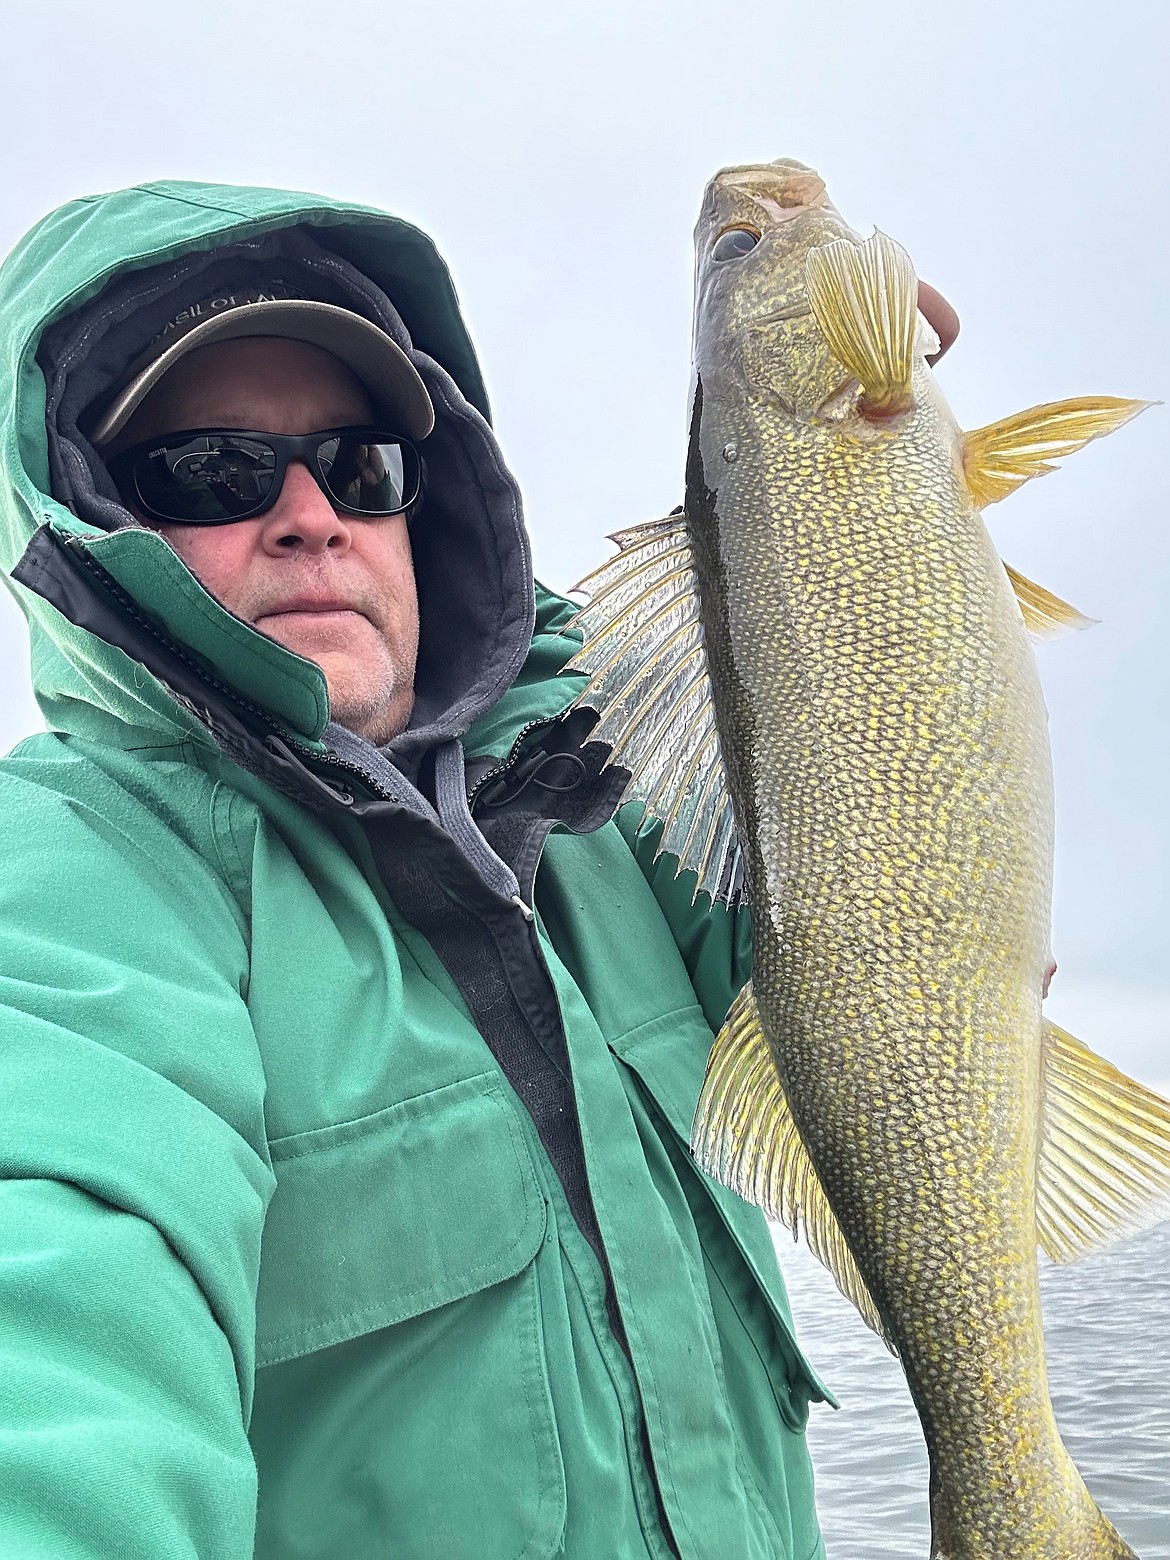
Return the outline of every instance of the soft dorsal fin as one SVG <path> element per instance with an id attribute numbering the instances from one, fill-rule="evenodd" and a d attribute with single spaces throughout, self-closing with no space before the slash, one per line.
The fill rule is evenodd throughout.
<path id="1" fill-rule="evenodd" d="M 763 1031 L 750 980 L 737 995 L 713 1046 L 692 1129 L 692 1152 L 701 1169 L 785 1225 L 796 1238 L 802 1228 L 809 1246 L 868 1325 L 894 1350 L 894 1346 L 844 1237 L 792 1117 L 777 1068 Z"/>
<path id="2" fill-rule="evenodd" d="M 743 872 L 728 787 L 717 734 L 690 541 L 682 513 L 613 534 L 620 552 L 574 587 L 591 598 L 571 622 L 584 633 L 584 643 L 568 667 L 591 674 L 589 684 L 575 703 L 599 711 L 593 739 L 611 744 L 611 762 L 632 771 L 624 799 L 642 801 L 648 815 L 665 823 L 658 850 L 678 856 L 681 868 L 697 872 L 697 889 L 725 902 L 743 898 Z"/>
<path id="3" fill-rule="evenodd" d="M 1001 500 L 1031 478 L 1057 470 L 1052 462 L 1077 451 L 1092 440 L 1112 432 L 1154 403 L 1110 397 L 1083 397 L 1039 405 L 963 435 L 963 459 L 967 485 L 978 508 Z"/>
<path id="4" fill-rule="evenodd" d="M 1091 627 L 1098 621 L 1082 614 L 1077 609 L 1021 574 L 1005 563 L 1004 567 L 1021 610 L 1025 625 L 1032 634 L 1041 639 L 1054 639 L 1066 633 Z"/>
<path id="5" fill-rule="evenodd" d="M 908 409 L 912 402 L 912 379 L 918 323 L 917 305 L 918 285 L 914 267 L 906 251 L 880 231 L 861 244 L 842 238 L 810 250 L 805 263 L 806 290 L 818 326 L 832 354 L 861 386 L 861 410 L 874 416 L 886 417 Z"/>

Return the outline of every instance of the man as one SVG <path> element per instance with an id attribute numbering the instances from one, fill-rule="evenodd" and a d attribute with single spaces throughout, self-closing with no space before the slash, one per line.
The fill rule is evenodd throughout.
<path id="1" fill-rule="evenodd" d="M 0 273 L 6 352 L 4 564 L 31 625 L 33 677 L 49 730 L 22 742 L 1 768 L 0 997 L 0 1554 L 22 1556 L 751 1556 L 821 1556 L 803 1425 L 822 1388 L 799 1352 L 764 1219 L 695 1171 L 684 1145 L 712 1035 L 749 968 L 746 914 L 698 906 L 628 810 L 574 699 L 567 603 L 533 586 L 517 490 L 491 434 L 480 374 L 443 265 L 423 234 L 386 214 L 286 192 L 161 183 L 63 207 L 31 232 Z"/>

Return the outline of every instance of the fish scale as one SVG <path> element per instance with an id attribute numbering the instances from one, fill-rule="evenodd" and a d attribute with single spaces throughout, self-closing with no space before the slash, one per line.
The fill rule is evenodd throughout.
<path id="1" fill-rule="evenodd" d="M 596 734 L 631 773 L 628 795 L 666 824 L 662 843 L 698 874 L 696 892 L 733 894 L 724 841 L 737 843 L 753 919 L 754 971 L 715 1043 L 692 1139 L 700 1165 L 799 1230 L 903 1363 L 931 1457 L 932 1554 L 942 1560 L 1077 1560 L 1133 1554 L 1093 1503 L 1058 1435 L 1048 1396 L 1037 1274 L 1037 1221 L 1049 1252 L 1065 1261 L 1170 1210 L 1170 1107 L 1042 1019 L 1053 855 L 1052 788 L 1045 710 L 1029 635 L 1088 621 L 999 560 L 979 510 L 1142 408 L 1108 398 L 1053 404 L 964 436 L 924 361 L 933 346 L 907 256 L 881 234 L 863 244 L 833 208 L 813 171 L 787 161 L 724 171 L 709 184 L 698 226 L 694 366 L 684 516 L 619 534 L 620 556 L 584 581 L 583 646 L 572 665 L 591 674 L 581 701 L 599 711 Z"/>
<path id="2" fill-rule="evenodd" d="M 969 1489 L 973 1471 L 1010 1466 L 1014 1493 L 1035 1532 L 1037 1497 L 1052 1491 L 1060 1518 L 1069 1485 L 1034 1341 L 1041 1335 L 1033 1208 L 1017 1194 L 1015 1167 L 1036 1158 L 1036 1049 L 1012 1043 L 1020 1033 L 1038 1034 L 1051 880 L 1051 796 L 1039 683 L 1022 621 L 983 525 L 959 491 L 957 438 L 945 436 L 925 364 L 916 369 L 918 414 L 894 436 L 843 448 L 833 425 L 811 438 L 807 426 L 712 393 L 708 379 L 695 433 L 709 470 L 732 441 L 738 449 L 713 505 L 687 504 L 694 545 L 706 525 L 729 585 L 723 602 L 702 600 L 705 625 L 724 606 L 727 630 L 708 637 L 713 689 L 727 676 L 716 645 L 733 661 L 755 741 L 721 727 L 734 804 L 760 820 L 746 870 L 756 946 L 754 990 L 776 994 L 761 1009 L 794 1119 L 905 1366 L 916 1403 L 943 1488 Z M 951 1239 L 931 1252 L 901 1239 L 927 1199 Z M 945 1002 L 913 998 L 907 984 L 929 967 L 947 978 Z M 981 1099 L 989 1130 L 976 1137 L 949 1129 L 972 1097 Z M 874 1078 L 899 1078 L 903 1112 L 873 1109 Z M 981 867 L 987 892 L 956 899 L 959 862 Z M 984 1539 L 989 1554 L 1009 1553 L 1010 1525 L 996 1520 Z M 981 1519 L 967 1500 L 938 1523 L 962 1529 Z M 801 383 L 821 385 L 833 366 L 824 347 Z M 983 1313 L 996 1315 L 997 1355 L 990 1370 Z M 733 372 L 753 384 L 750 334 Z M 1014 978 L 980 979 L 993 961 Z M 932 906 L 933 916 L 915 916 L 915 900 Z M 851 511 L 840 494 L 866 495 Z"/>

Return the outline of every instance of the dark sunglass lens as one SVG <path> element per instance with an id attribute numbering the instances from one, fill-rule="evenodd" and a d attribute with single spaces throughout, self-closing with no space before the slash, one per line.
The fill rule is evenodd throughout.
<path id="1" fill-rule="evenodd" d="M 412 446 L 403 442 L 364 440 L 348 436 L 334 436 L 322 442 L 318 452 L 318 460 L 329 492 L 337 502 L 350 510 L 373 516 L 400 513 L 418 494 L 418 457 Z"/>
<path id="2" fill-rule="evenodd" d="M 271 489 L 276 463 L 272 448 L 258 441 L 223 435 L 195 435 L 190 439 L 149 450 L 134 463 L 134 475 L 138 493 L 150 512 L 178 521 L 216 523 L 246 516 L 260 505 Z"/>

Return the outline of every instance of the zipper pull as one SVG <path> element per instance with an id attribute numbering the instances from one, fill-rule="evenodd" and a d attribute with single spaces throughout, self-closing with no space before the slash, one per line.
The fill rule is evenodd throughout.
<path id="1" fill-rule="evenodd" d="M 511 768 L 505 767 L 495 779 L 488 782 L 475 797 L 476 805 L 488 808 L 498 807 L 514 799 L 525 787 L 529 778 L 548 756 L 543 747 L 537 747 L 526 759 Z"/>

